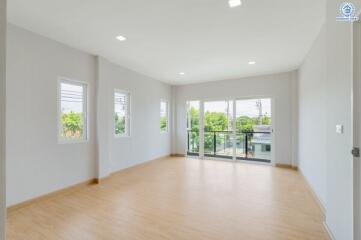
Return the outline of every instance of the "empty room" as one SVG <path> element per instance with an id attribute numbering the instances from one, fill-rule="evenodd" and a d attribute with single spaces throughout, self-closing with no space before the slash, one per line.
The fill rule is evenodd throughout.
<path id="1" fill-rule="evenodd" d="M 361 21 L 361 0 L 344 1 L 338 0 L 116 0 L 0 0 L 0 240 L 295 240 L 361 240 Z"/>

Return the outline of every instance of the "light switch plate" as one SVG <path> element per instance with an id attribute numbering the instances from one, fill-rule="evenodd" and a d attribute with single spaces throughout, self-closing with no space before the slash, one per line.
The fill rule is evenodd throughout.
<path id="1" fill-rule="evenodd" d="M 336 125 L 336 133 L 339 134 L 343 134 L 343 129 L 344 131 L 343 126 L 344 125 Z"/>

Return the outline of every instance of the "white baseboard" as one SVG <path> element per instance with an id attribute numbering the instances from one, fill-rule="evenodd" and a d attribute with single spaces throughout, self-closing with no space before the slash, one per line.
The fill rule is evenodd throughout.
<path id="1" fill-rule="evenodd" d="M 324 220 L 323 224 L 326 231 L 327 232 L 330 239 L 331 240 L 336 240 L 336 239 L 332 233 L 326 222 Z"/>
<path id="2" fill-rule="evenodd" d="M 322 212 L 324 216 L 325 219 L 326 215 L 326 208 L 324 204 L 321 200 L 317 194 L 314 190 L 307 178 L 305 176 L 301 168 L 298 169 L 301 175 L 305 181 L 309 190 L 311 193 L 313 197 L 317 203 Z"/>

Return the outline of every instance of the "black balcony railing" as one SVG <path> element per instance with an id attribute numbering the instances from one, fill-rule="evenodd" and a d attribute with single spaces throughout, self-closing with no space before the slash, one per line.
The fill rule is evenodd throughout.
<path id="1" fill-rule="evenodd" d="M 233 159 L 233 155 L 235 154 L 237 160 L 246 160 L 262 162 L 271 162 L 271 145 L 272 141 L 271 136 L 271 132 L 257 132 L 237 131 L 235 134 L 235 141 L 233 141 L 233 131 L 204 131 L 204 155 L 207 157 L 223 158 L 228 159 Z M 195 156 L 199 156 L 199 131 L 188 130 L 188 155 Z M 233 144 L 236 145 L 234 150 Z"/>

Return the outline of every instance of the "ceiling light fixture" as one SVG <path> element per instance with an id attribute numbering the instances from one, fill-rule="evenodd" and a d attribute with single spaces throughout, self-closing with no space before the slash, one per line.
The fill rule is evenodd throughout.
<path id="1" fill-rule="evenodd" d="M 228 2 L 230 7 L 232 8 L 237 7 L 242 5 L 242 1 L 240 0 L 229 0 Z"/>
<path id="2" fill-rule="evenodd" d="M 185 72 L 179 72 L 179 75 L 185 75 Z"/>
<path id="3" fill-rule="evenodd" d="M 253 65 L 257 63 L 255 61 L 251 61 L 247 63 L 250 65 Z"/>
<path id="4" fill-rule="evenodd" d="M 126 39 L 126 37 L 120 35 L 115 38 L 120 41 L 125 41 Z"/>

